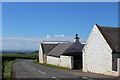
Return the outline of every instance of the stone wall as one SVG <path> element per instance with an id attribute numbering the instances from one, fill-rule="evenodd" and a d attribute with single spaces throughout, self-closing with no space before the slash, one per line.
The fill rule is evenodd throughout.
<path id="1" fill-rule="evenodd" d="M 73 66 L 73 57 L 71 56 L 60 56 L 60 59 L 59 57 L 47 56 L 47 64 L 50 64 L 64 67 L 71 68 L 72 70 Z"/>
<path id="2" fill-rule="evenodd" d="M 73 67 L 73 57 L 71 56 L 60 56 L 61 64 L 61 66 L 66 67 L 72 69 Z"/>
<path id="3" fill-rule="evenodd" d="M 47 64 L 51 64 L 59 66 L 61 66 L 60 62 L 60 58 L 59 57 L 47 56 Z"/>
<path id="4" fill-rule="evenodd" d="M 102 35 L 96 25 L 94 25 L 94 28 L 93 28 L 91 33 L 86 43 L 86 44 L 83 49 L 83 71 L 88 72 L 99 73 L 107 75 L 117 75 L 117 72 L 116 71 L 112 71 L 112 49 L 111 49 Z"/>

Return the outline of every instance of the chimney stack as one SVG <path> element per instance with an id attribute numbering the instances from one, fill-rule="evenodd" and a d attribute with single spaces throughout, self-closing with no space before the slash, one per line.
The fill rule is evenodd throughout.
<path id="1" fill-rule="evenodd" d="M 74 37 L 74 42 L 79 42 L 79 38 L 77 33 L 75 39 Z"/>

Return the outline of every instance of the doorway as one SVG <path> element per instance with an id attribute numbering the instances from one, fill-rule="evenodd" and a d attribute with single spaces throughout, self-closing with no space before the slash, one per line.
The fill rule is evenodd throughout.
<path id="1" fill-rule="evenodd" d="M 82 54 L 78 55 L 74 55 L 73 57 L 73 61 L 74 69 L 78 69 L 81 70 L 82 68 Z"/>

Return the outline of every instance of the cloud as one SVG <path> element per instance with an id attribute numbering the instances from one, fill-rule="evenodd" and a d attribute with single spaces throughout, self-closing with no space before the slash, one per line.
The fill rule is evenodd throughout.
<path id="1" fill-rule="evenodd" d="M 63 35 L 47 35 L 45 39 L 44 37 L 44 41 L 48 41 L 46 40 L 51 41 L 73 41 L 74 37 L 70 37 Z"/>
<path id="2" fill-rule="evenodd" d="M 64 37 L 66 35 L 55 35 L 55 37 Z"/>
<path id="3" fill-rule="evenodd" d="M 53 38 L 60 37 L 64 37 L 66 35 L 47 35 L 46 38 Z"/>
<path id="4" fill-rule="evenodd" d="M 0 37 L 1 40 L 2 38 L 2 43 L 0 43 L 1 44 L 2 44 L 3 51 L 4 50 L 38 50 L 39 48 L 39 46 L 40 42 L 45 41 L 73 41 L 74 39 L 74 37 L 67 36 L 63 35 L 46 35 L 46 37 Z M 86 38 L 80 38 L 81 41 L 84 42 L 86 41 Z"/>
<path id="5" fill-rule="evenodd" d="M 51 38 L 53 36 L 47 35 L 46 38 Z"/>

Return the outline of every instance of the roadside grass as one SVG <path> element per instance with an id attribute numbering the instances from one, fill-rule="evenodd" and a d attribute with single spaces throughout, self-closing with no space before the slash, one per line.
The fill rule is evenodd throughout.
<path id="1" fill-rule="evenodd" d="M 54 65 L 42 63 L 40 63 L 36 61 L 31 61 L 34 63 L 39 64 L 50 67 L 55 68 L 66 70 L 70 70 L 70 68 L 63 67 Z"/>
<path id="2" fill-rule="evenodd" d="M 15 59 L 17 60 L 12 60 L 10 61 L 6 60 L 3 65 L 4 65 L 4 71 L 3 76 L 4 80 L 10 80 L 12 77 L 12 64 L 17 61 L 22 59 Z"/>
<path id="3" fill-rule="evenodd" d="M 0 53 L 1 54 L 0 57 L 1 59 L 2 57 L 2 67 L 1 65 L 2 69 L 2 80 L 12 80 L 12 64 L 17 61 L 19 60 L 26 59 L 32 59 L 32 60 L 36 59 L 38 62 L 38 52 L 30 53 L 16 53 L 18 52 L 14 53 L 5 53 L 3 52 L 2 54 Z"/>

